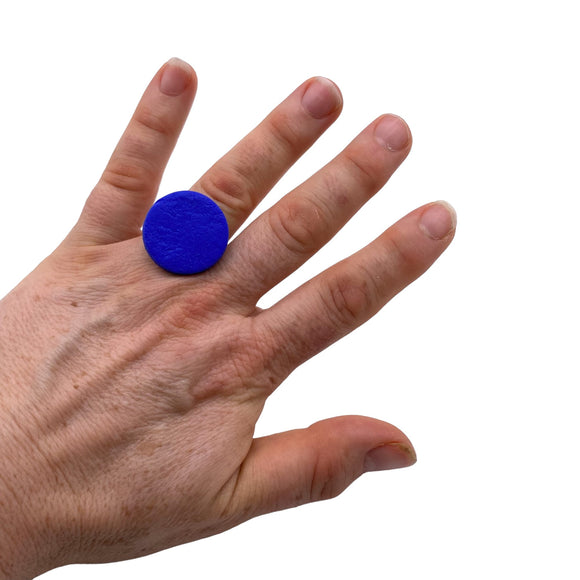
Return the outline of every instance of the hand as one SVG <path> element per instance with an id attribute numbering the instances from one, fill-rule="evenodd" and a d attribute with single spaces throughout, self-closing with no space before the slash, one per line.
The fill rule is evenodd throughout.
<path id="1" fill-rule="evenodd" d="M 333 161 L 255 220 L 229 246 L 220 262 L 204 274 L 182 277 L 163 272 L 147 257 L 140 235 L 141 224 L 156 195 L 161 177 L 192 103 L 196 87 L 195 74 L 187 64 L 173 59 L 155 75 L 74 228 L 58 249 L 0 303 L 0 578 L 28 578 L 54 567 L 74 562 L 99 562 L 136 557 L 223 531 L 259 514 L 335 496 L 365 471 L 409 466 L 415 460 L 412 445 L 400 430 L 379 420 L 355 416 L 331 418 L 304 429 L 253 439 L 254 427 L 266 399 L 294 368 L 372 317 L 389 299 L 424 272 L 452 241 L 455 215 L 444 203 L 429 204 L 410 213 L 361 251 L 323 272 L 267 310 L 256 308 L 259 298 L 318 251 L 389 178 L 409 152 L 412 137 L 401 119 L 387 114 L 373 122 Z M 192 187 L 220 204 L 233 235 L 279 178 L 339 115 L 342 97 L 334 85 L 325 79 L 311 79 L 302 85 Z"/>

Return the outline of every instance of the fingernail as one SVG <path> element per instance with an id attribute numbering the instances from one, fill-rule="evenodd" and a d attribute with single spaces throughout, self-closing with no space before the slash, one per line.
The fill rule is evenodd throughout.
<path id="1" fill-rule="evenodd" d="M 317 119 L 321 119 L 329 115 L 338 109 L 342 102 L 342 97 L 337 87 L 329 80 L 323 77 L 318 77 L 312 80 L 302 98 L 302 104 L 306 111 L 313 117 Z"/>
<path id="2" fill-rule="evenodd" d="M 419 225 L 426 235 L 435 240 L 440 240 L 445 238 L 455 229 L 457 220 L 455 211 L 451 205 L 444 201 L 438 201 L 428 206 L 421 216 Z"/>
<path id="3" fill-rule="evenodd" d="M 387 470 L 408 467 L 414 464 L 417 458 L 413 447 L 398 443 L 388 443 L 379 446 L 368 452 L 365 458 L 363 467 L 365 472 Z"/>
<path id="4" fill-rule="evenodd" d="M 160 90 L 165 94 L 169 96 L 177 96 L 183 93 L 190 84 L 192 80 L 192 70 L 190 66 L 179 58 L 171 58 L 165 65 L 160 82 Z"/>
<path id="5" fill-rule="evenodd" d="M 400 117 L 393 115 L 385 115 L 375 128 L 375 137 L 380 144 L 387 149 L 394 152 L 404 149 L 409 143 L 411 136 L 408 126 Z"/>

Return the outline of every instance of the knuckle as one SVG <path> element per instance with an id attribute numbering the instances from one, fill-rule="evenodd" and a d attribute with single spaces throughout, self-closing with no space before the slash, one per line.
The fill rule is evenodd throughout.
<path id="1" fill-rule="evenodd" d="M 162 320 L 167 327 L 178 334 L 183 331 L 186 335 L 219 315 L 223 300 L 221 288 L 216 284 L 212 284 L 205 293 L 187 289 L 179 280 L 172 290 L 172 296 L 166 298 L 166 302 L 163 306 Z"/>
<path id="2" fill-rule="evenodd" d="M 376 190 L 383 184 L 379 173 L 373 163 L 372 157 L 368 156 L 361 156 L 347 150 L 343 151 L 343 159 L 346 163 L 348 172 L 354 174 L 356 181 L 361 184 L 366 189 Z"/>
<path id="3" fill-rule="evenodd" d="M 294 196 L 286 199 L 276 208 L 268 214 L 270 218 L 270 225 L 273 232 L 282 245 L 292 252 L 305 255 L 309 255 L 315 252 L 328 234 L 328 226 L 324 211 L 311 199 L 299 196 Z"/>
<path id="4" fill-rule="evenodd" d="M 323 298 L 328 314 L 342 327 L 350 328 L 356 325 L 366 314 L 369 310 L 373 301 L 374 289 L 369 277 L 366 273 L 357 274 L 352 272 L 337 275 L 328 286 L 325 297 Z"/>
<path id="5" fill-rule="evenodd" d="M 275 362 L 272 356 L 272 349 L 263 333 L 258 332 L 250 318 L 243 326 L 238 327 L 237 333 L 231 337 L 229 347 L 229 358 L 230 366 L 239 383 L 243 386 L 242 392 L 245 397 L 253 397 L 257 392 L 261 397 L 264 392 L 271 393 L 281 381 Z"/>
<path id="6" fill-rule="evenodd" d="M 113 188 L 124 191 L 135 193 L 151 189 L 151 184 L 157 184 L 156 172 L 152 167 L 147 165 L 136 159 L 131 159 L 124 157 L 114 157 L 109 163 L 102 176 L 102 181 Z"/>
<path id="7" fill-rule="evenodd" d="M 322 501 L 334 498 L 341 494 L 349 485 L 350 481 L 345 472 L 342 462 L 339 457 L 329 458 L 318 452 L 313 471 L 311 485 L 309 492 L 309 496 L 310 501 Z"/>
<path id="8" fill-rule="evenodd" d="M 173 135 L 173 130 L 169 123 L 166 116 L 152 108 L 142 108 L 135 117 L 134 120 L 136 124 L 144 133 L 154 137 L 161 136 L 165 137 Z M 144 138 L 147 139 L 147 138 L 144 134 Z"/>
<path id="9" fill-rule="evenodd" d="M 217 203 L 237 213 L 249 213 L 253 208 L 253 204 L 250 192 L 252 189 L 252 182 L 245 170 L 232 166 L 224 169 L 215 168 L 202 177 L 199 183 L 200 189 Z"/>
<path id="10" fill-rule="evenodd" d="M 293 154 L 301 150 L 301 139 L 299 134 L 293 125 L 289 117 L 282 113 L 278 112 L 277 114 L 272 115 L 269 121 L 269 129 L 273 136 L 276 143 L 284 149 Z"/>
<path id="11" fill-rule="evenodd" d="M 388 270 L 393 286 L 401 285 L 401 281 L 416 277 L 422 272 L 421 264 L 424 262 L 421 258 L 419 250 L 401 242 L 396 235 L 385 236 L 383 243 L 384 248 L 383 253 L 387 258 L 388 262 Z"/>

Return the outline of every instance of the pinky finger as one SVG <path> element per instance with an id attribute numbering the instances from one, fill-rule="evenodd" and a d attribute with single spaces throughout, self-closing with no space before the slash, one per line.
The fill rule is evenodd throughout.
<path id="1" fill-rule="evenodd" d="M 279 354 L 289 373 L 297 366 L 364 323 L 380 310 L 390 299 L 425 272 L 451 243 L 455 232 L 456 217 L 453 208 L 444 202 L 436 202 L 414 210 L 391 227 L 378 238 L 360 251 L 330 268 L 302 286 L 259 316 L 268 335 L 276 337 L 272 355 Z"/>

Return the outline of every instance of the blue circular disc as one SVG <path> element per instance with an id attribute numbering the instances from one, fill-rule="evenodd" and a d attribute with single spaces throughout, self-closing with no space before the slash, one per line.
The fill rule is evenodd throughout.
<path id="1" fill-rule="evenodd" d="M 159 199 L 150 209 L 144 222 L 142 233 L 146 250 L 155 263 L 167 271 L 177 274 L 192 274 L 201 272 L 213 266 L 222 256 L 226 248 L 229 236 L 227 221 L 222 211 L 214 201 L 200 193 L 188 190 L 174 192 Z"/>

